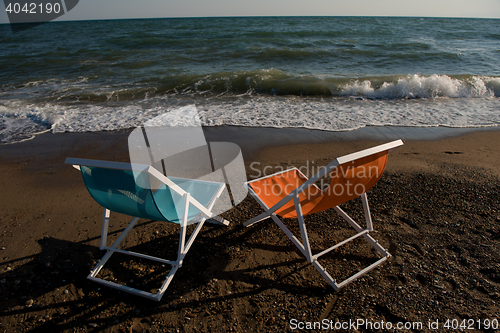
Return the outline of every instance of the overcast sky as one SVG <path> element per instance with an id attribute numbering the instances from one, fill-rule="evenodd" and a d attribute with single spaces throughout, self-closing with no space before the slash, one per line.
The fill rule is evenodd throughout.
<path id="1" fill-rule="evenodd" d="M 239 0 L 81 0 L 76 7 L 58 20 L 83 20 L 129 18 L 178 17 L 221 16 L 342 16 L 413 16 L 436 17 L 461 17 L 500 18 L 500 0 L 342 0 L 253 0 L 249 1 Z M 2 10 L 0 14 L 0 23 L 8 23 L 6 12 Z M 0 4 L 0 9 L 5 7 Z"/>

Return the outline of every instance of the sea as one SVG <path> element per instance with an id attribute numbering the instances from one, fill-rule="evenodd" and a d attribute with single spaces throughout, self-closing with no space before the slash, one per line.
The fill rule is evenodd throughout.
<path id="1" fill-rule="evenodd" d="M 189 105 L 195 105 L 203 126 L 231 125 L 249 127 L 302 128 L 330 131 L 350 131 L 369 126 L 434 127 L 494 127 L 500 125 L 500 19 L 393 17 L 215 17 L 51 22 L 14 34 L 8 24 L 0 24 L 0 144 L 13 143 L 32 138 L 39 133 L 112 131 L 137 127 L 158 116 Z"/>

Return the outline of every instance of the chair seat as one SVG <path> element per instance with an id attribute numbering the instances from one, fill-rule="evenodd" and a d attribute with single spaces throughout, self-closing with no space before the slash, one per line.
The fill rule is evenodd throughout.
<path id="1" fill-rule="evenodd" d="M 339 166 L 330 173 L 331 178 L 330 185 L 326 188 L 322 190 L 314 183 L 299 194 L 299 199 L 301 206 L 303 216 L 311 214 L 335 207 L 341 204 L 358 197 L 372 188 L 381 177 L 387 163 L 388 151 L 384 151 L 367 156 Z M 294 168 L 280 173 L 258 179 L 248 183 L 255 193 L 268 207 L 272 207 L 309 179 L 302 173 L 298 169 Z M 276 211 L 276 214 L 285 218 L 296 218 L 297 214 L 293 200 L 291 199 Z"/>
<path id="2" fill-rule="evenodd" d="M 173 182 L 185 191 L 191 194 L 192 197 L 201 204 L 206 207 L 211 203 L 223 184 L 178 178 L 170 177 Z M 182 207 L 182 197 L 165 185 L 164 184 L 154 193 L 154 200 L 158 208 L 167 221 L 175 223 L 180 223 L 181 221 L 182 212 L 177 212 L 176 207 Z M 188 212 L 188 221 L 196 217 L 200 212 L 195 206 L 190 205 Z"/>
<path id="3" fill-rule="evenodd" d="M 156 189 L 151 189 L 150 178 L 147 173 L 87 166 L 81 166 L 80 169 L 87 187 L 93 198 L 102 206 L 111 211 L 137 217 L 167 222 L 180 223 L 183 213 L 182 196 L 163 183 Z M 191 194 L 193 198 L 205 207 L 209 205 L 224 184 L 170 177 L 170 180 L 185 191 Z M 196 217 L 201 212 L 191 204 L 188 211 L 188 221 Z"/>
<path id="4" fill-rule="evenodd" d="M 272 207 L 294 190 L 309 179 L 297 169 L 295 168 L 278 174 L 256 180 L 248 183 L 251 188 L 268 207 Z M 299 198 L 304 216 L 307 215 L 319 202 L 323 196 L 323 192 L 319 187 L 314 184 L 306 189 L 305 191 L 299 194 Z M 294 201 L 290 200 L 275 212 L 277 215 L 287 218 L 296 218 L 297 214 L 295 208 Z"/>

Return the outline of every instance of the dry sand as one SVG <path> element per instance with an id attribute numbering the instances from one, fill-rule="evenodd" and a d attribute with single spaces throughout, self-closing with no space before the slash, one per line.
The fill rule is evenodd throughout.
<path id="1" fill-rule="evenodd" d="M 0 330 L 7 332 L 67 332 L 80 331 L 103 332 L 250 332 L 289 331 L 300 323 L 315 322 L 332 325 L 359 320 L 371 321 L 375 327 L 383 323 L 423 324 L 406 332 L 431 331 L 427 326 L 439 320 L 439 331 L 445 331 L 446 320 L 467 320 L 465 331 L 487 331 L 488 320 L 500 321 L 500 131 L 483 131 L 427 141 L 409 140 L 390 155 L 387 169 L 381 180 L 368 194 L 376 231 L 372 234 L 392 255 L 388 262 L 336 293 L 269 219 L 249 228 L 243 228 L 242 223 L 262 211 L 250 197 L 223 216 L 232 222 L 229 227 L 210 225 L 204 227 L 160 303 L 149 301 L 92 283 L 85 277 L 103 254 L 98 248 L 103 209 L 91 199 L 78 172 L 63 162 L 66 156 L 127 161 L 127 132 L 66 134 L 45 134 L 27 142 L 0 146 L 0 210 L 0 255 Z M 249 178 L 255 177 L 266 165 L 269 172 L 287 166 L 321 166 L 338 156 L 388 141 L 384 136 L 337 138 L 315 132 L 302 141 L 293 132 L 274 130 L 275 137 L 264 140 L 258 130 L 258 144 L 252 146 L 252 131 L 232 128 L 234 138 L 240 136 Z M 124 243 L 126 247 L 171 258 L 176 248 L 178 226 L 144 220 Z M 375 253 L 360 240 L 341 247 L 324 261 L 332 276 L 341 278 L 376 259 Z M 311 215 L 306 221 L 315 252 L 350 234 L 351 228 L 331 211 Z M 165 268 L 148 262 L 130 262 L 117 256 L 117 260 L 106 275 L 124 282 L 158 286 Z M 111 225 L 113 236 L 127 225 L 129 218 L 113 214 Z M 355 200 L 344 207 L 357 221 L 362 221 L 361 204 Z M 378 331 L 365 325 L 344 331 Z M 285 221 L 292 231 L 297 231 L 294 220 Z"/>

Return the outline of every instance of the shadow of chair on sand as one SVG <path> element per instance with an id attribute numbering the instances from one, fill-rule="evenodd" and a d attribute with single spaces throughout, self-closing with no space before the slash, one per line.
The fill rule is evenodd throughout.
<path id="1" fill-rule="evenodd" d="M 96 284 L 86 279 L 91 269 L 102 256 L 103 251 L 88 243 L 96 243 L 97 238 L 76 242 L 47 237 L 37 241 L 41 247 L 41 252 L 33 256 L 14 259 L 2 264 L 13 268 L 0 274 L 2 285 L 0 296 L 0 316 L 5 325 L 21 324 L 24 331 L 39 332 L 68 330 L 77 327 L 98 328 L 103 329 L 127 324 L 131 326 L 133 321 L 147 325 L 149 321 L 141 319 L 159 314 L 177 313 L 181 310 L 199 308 L 208 304 L 253 296 L 271 288 L 298 294 L 325 293 L 325 288 L 312 288 L 282 281 L 285 276 L 265 276 L 257 272 L 293 265 L 299 266 L 287 275 L 303 268 L 305 262 L 300 259 L 255 267 L 251 262 L 246 268 L 233 268 L 230 250 L 233 243 L 244 241 L 248 231 L 238 226 L 228 229 L 210 225 L 202 230 L 163 300 L 158 303 Z M 109 264 L 109 269 L 101 271 L 102 277 L 123 283 L 134 283 L 151 289 L 158 288 L 169 268 L 150 261 L 125 258 L 117 256 Z M 168 223 L 163 227 L 154 229 L 156 221 L 146 221 L 137 226 L 139 232 L 149 230 L 153 237 L 127 248 L 132 251 L 140 251 L 153 255 L 167 256 L 177 250 L 178 236 Z M 282 252 L 282 247 L 271 248 L 267 245 L 256 243 L 250 247 L 264 246 L 267 250 Z M 123 230 L 116 230 L 109 236 L 118 234 Z"/>

